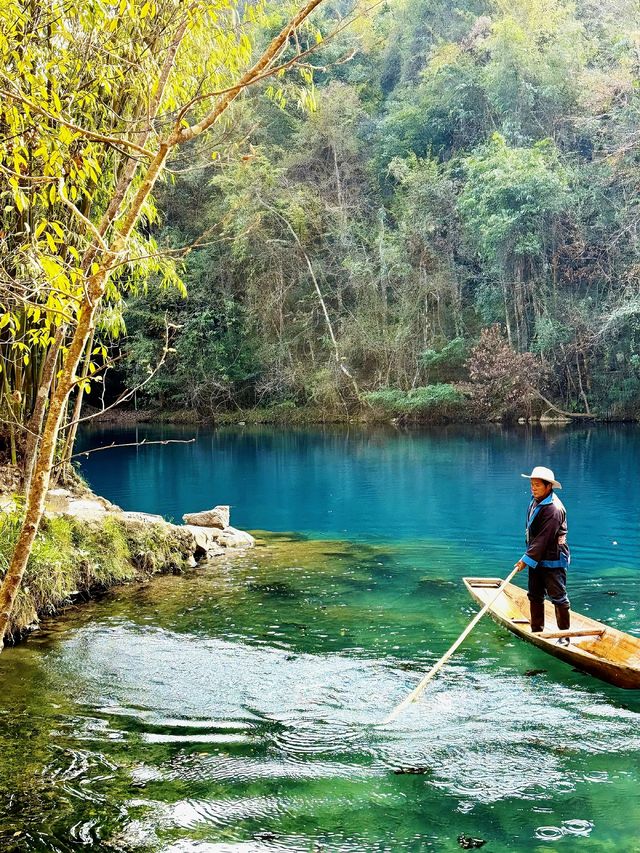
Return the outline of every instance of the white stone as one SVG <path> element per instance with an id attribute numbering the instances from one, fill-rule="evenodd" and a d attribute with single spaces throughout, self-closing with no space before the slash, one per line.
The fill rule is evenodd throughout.
<path id="1" fill-rule="evenodd" d="M 183 521 L 187 524 L 202 527 L 209 527 L 213 528 L 224 529 L 229 526 L 230 518 L 230 507 L 226 505 L 219 505 L 210 510 L 189 514 L 183 515 Z"/>
<path id="2" fill-rule="evenodd" d="M 248 533 L 229 526 L 219 533 L 217 537 L 219 543 L 224 546 L 230 548 L 253 547 L 255 544 L 255 539 Z"/>

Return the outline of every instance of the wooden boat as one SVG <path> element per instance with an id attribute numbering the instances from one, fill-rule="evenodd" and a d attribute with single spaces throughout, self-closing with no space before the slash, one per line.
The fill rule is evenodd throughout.
<path id="1" fill-rule="evenodd" d="M 558 631 L 553 604 L 545 601 L 545 631 L 540 633 L 531 633 L 529 618 L 529 604 L 526 592 L 510 582 L 488 610 L 494 619 L 513 633 L 580 670 L 618 687 L 630 689 L 640 689 L 640 639 L 575 612 L 571 611 L 571 629 L 567 631 Z M 467 577 L 462 579 L 472 597 L 483 606 L 492 600 L 502 582 L 500 578 L 475 578 Z M 560 637 L 570 637 L 570 645 L 557 644 Z"/>

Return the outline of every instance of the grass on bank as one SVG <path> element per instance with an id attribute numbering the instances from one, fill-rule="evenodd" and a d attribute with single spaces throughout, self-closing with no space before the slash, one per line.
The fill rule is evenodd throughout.
<path id="1" fill-rule="evenodd" d="M 145 578 L 157 572 L 180 572 L 187 566 L 188 548 L 178 535 L 162 525 L 124 523 L 112 516 L 96 522 L 81 521 L 68 515 L 43 520 L 32 549 L 25 576 L 17 597 L 10 629 L 10 639 L 17 639 L 37 623 L 39 617 L 52 615 L 78 597 L 84 598 L 115 585 Z M 21 519 L 18 512 L 0 514 L 0 578 L 4 575 L 19 533 Z"/>
<path id="2" fill-rule="evenodd" d="M 322 423 L 342 423 L 354 421 L 373 424 L 387 422 L 392 419 L 430 423 L 438 423 L 450 421 L 462 422 L 470 420 L 470 405 L 464 394 L 453 385 L 444 383 L 420 387 L 407 391 L 392 389 L 363 393 L 358 406 L 323 408 L 312 406 L 299 406 L 291 401 L 253 409 L 215 413 L 214 423 L 225 424 L 237 424 L 243 421 L 253 424 L 259 423 L 292 426 Z"/>
<path id="3" fill-rule="evenodd" d="M 212 423 L 220 425 L 235 425 L 242 423 L 288 426 L 358 422 L 374 424 L 387 422 L 393 418 L 426 423 L 439 423 L 448 421 L 465 422 L 470 420 L 470 405 L 464 394 L 451 384 L 442 383 L 421 387 L 408 391 L 393 389 L 363 393 L 360 403 L 351 401 L 350 405 L 324 407 L 306 404 L 301 405 L 289 400 L 248 409 L 221 410 L 205 415 L 192 410 L 177 411 L 154 409 L 138 412 L 122 411 L 111 416 L 114 421 L 125 424 L 138 422 L 201 423 Z"/>

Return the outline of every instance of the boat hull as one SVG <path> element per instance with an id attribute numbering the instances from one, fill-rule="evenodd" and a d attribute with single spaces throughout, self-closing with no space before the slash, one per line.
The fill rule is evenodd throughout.
<path id="1" fill-rule="evenodd" d="M 612 685 L 627 689 L 640 689 L 640 639 L 575 612 L 571 612 L 571 633 L 582 632 L 572 637 L 569 645 L 559 645 L 556 637 L 547 638 L 531 631 L 529 623 L 529 607 L 526 592 L 510 582 L 487 610 L 496 621 L 518 636 L 557 658 Z M 484 606 L 494 598 L 502 581 L 498 578 L 463 578 L 465 586 L 473 598 L 480 604 Z M 558 631 L 553 605 L 545 601 L 545 633 L 567 633 Z"/>

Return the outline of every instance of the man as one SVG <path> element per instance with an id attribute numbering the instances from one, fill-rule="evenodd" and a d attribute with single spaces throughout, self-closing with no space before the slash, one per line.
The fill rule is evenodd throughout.
<path id="1" fill-rule="evenodd" d="M 551 469 L 537 465 L 532 472 L 521 476 L 530 479 L 532 499 L 527 512 L 526 529 L 526 551 L 514 567 L 520 571 L 529 566 L 528 583 L 528 596 L 530 603 L 530 624 L 532 632 L 541 632 L 544 628 L 544 598 L 546 593 L 554 605 L 558 630 L 570 629 L 570 604 L 566 590 L 566 570 L 570 562 L 570 554 L 567 542 L 566 509 L 553 490 L 562 488 Z M 569 638 L 565 637 L 558 640 L 560 644 L 569 644 Z"/>

